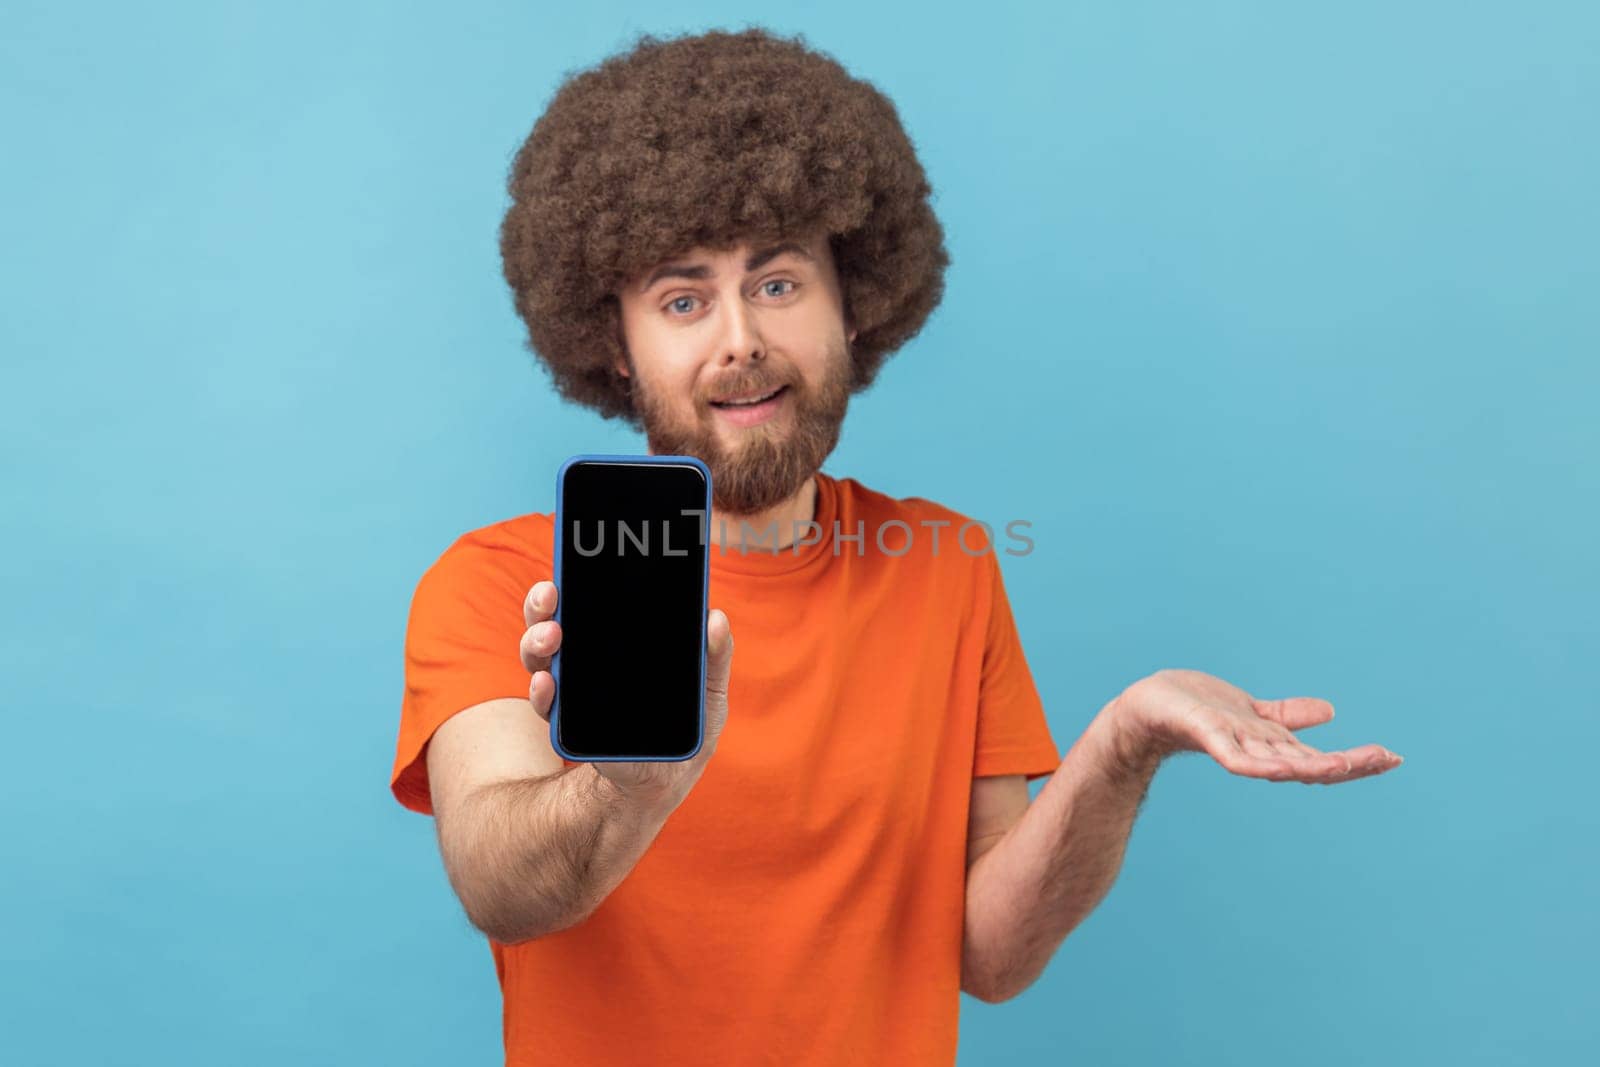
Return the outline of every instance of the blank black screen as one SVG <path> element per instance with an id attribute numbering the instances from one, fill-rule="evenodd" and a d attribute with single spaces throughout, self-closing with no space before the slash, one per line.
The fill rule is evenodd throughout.
<path id="1" fill-rule="evenodd" d="M 708 503 L 708 480 L 696 466 L 684 464 L 577 461 L 566 469 L 557 508 L 561 545 L 559 599 L 562 636 L 556 699 L 558 741 L 574 758 L 685 759 L 695 749 L 700 733 L 707 549 L 701 531 Z"/>

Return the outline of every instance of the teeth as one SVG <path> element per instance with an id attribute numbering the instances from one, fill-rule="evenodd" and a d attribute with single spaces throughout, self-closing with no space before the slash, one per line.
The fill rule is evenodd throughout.
<path id="1" fill-rule="evenodd" d="M 724 406 L 749 406 L 761 403 L 773 397 L 782 387 L 755 399 L 743 401 L 723 401 L 717 402 Z"/>

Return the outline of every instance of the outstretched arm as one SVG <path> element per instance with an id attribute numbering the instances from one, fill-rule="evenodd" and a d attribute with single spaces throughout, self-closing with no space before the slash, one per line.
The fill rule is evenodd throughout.
<path id="1" fill-rule="evenodd" d="M 1031 986 L 1062 941 L 1104 898 L 1120 869 L 1134 818 L 1162 759 L 1177 751 L 1204 751 L 1235 775 L 1327 785 L 1380 773 L 1399 765 L 1401 758 L 1376 744 L 1324 753 L 1303 743 L 1291 732 L 1331 720 L 1332 705 L 1313 697 L 1258 701 L 1222 680 L 1197 671 L 1165 670 L 1138 681 L 1101 710 L 1039 794 L 1004 835 L 970 866 L 967 880 L 961 988 L 985 1001 L 1000 1002 Z"/>

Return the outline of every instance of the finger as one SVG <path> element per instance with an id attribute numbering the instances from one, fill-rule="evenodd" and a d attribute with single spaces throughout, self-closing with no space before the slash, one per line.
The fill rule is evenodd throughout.
<path id="1" fill-rule="evenodd" d="M 533 674 L 530 684 L 529 698 L 537 714 L 548 724 L 550 711 L 552 706 L 555 686 L 553 676 L 547 671 L 541 670 Z"/>
<path id="2" fill-rule="evenodd" d="M 707 624 L 708 683 L 714 678 L 725 683 L 730 673 L 733 648 L 733 640 L 730 621 L 724 612 L 719 609 L 712 609 L 708 612 Z M 718 687 L 725 693 L 725 685 Z"/>
<path id="3" fill-rule="evenodd" d="M 538 581 L 531 587 L 524 601 L 525 627 L 531 627 L 553 615 L 557 601 L 557 589 L 551 581 Z"/>
<path id="4" fill-rule="evenodd" d="M 1274 747 L 1274 739 L 1252 731 L 1243 731 L 1235 729 L 1235 735 L 1242 750 L 1250 754 L 1271 759 L 1281 759 L 1283 754 Z"/>
<path id="5" fill-rule="evenodd" d="M 1266 728 L 1259 732 L 1235 731 L 1245 752 L 1271 760 L 1278 760 L 1287 771 L 1280 779 L 1306 781 L 1347 769 L 1343 759 L 1327 756 L 1299 742 L 1288 730 L 1268 723 Z"/>
<path id="6" fill-rule="evenodd" d="M 727 697 L 733 651 L 733 640 L 730 621 L 725 613 L 719 609 L 711 609 L 707 615 L 706 704 L 708 741 L 714 741 L 724 726 L 727 714 Z"/>
<path id="7" fill-rule="evenodd" d="M 1344 754 L 1318 752 L 1290 737 L 1286 738 L 1248 731 L 1228 730 L 1218 727 L 1212 733 L 1207 749 L 1227 770 L 1237 775 L 1279 781 L 1297 781 L 1308 783 L 1342 780 L 1353 769 Z M 1365 769 L 1358 764 L 1353 773 L 1360 774 Z"/>
<path id="8" fill-rule="evenodd" d="M 547 619 L 531 626 L 524 632 L 519 645 L 519 654 L 525 669 L 531 673 L 549 669 L 551 657 L 559 650 L 562 635 L 560 623 Z"/>
<path id="9" fill-rule="evenodd" d="M 1330 755 L 1307 744 L 1291 734 L 1289 737 L 1281 741 L 1281 745 L 1286 745 L 1296 755 L 1303 758 L 1319 758 Z"/>
<path id="10" fill-rule="evenodd" d="M 1331 784 L 1386 771 L 1400 763 L 1399 757 L 1380 746 L 1370 745 L 1340 752 L 1323 752 L 1302 742 L 1285 730 L 1281 736 L 1267 733 L 1267 739 L 1278 754 L 1288 760 L 1295 779 L 1306 783 Z"/>
<path id="11" fill-rule="evenodd" d="M 1292 730 L 1302 729 L 1330 721 L 1335 716 L 1332 703 L 1319 698 L 1305 697 L 1292 697 L 1273 700 L 1252 700 L 1251 705 L 1258 715 Z"/>
<path id="12" fill-rule="evenodd" d="M 1384 773 L 1400 765 L 1402 758 L 1379 745 L 1365 745 L 1331 754 L 1346 760 L 1349 769 L 1319 780 L 1324 784 L 1335 784 Z"/>
<path id="13" fill-rule="evenodd" d="M 1292 760 L 1298 772 L 1297 779 L 1308 784 L 1326 784 L 1344 779 L 1353 770 L 1347 756 L 1337 752 L 1323 752 L 1295 739 L 1288 743 L 1292 746 Z"/>
<path id="14" fill-rule="evenodd" d="M 1351 770 L 1350 762 L 1341 754 L 1321 752 L 1303 745 L 1279 742 L 1278 746 L 1292 771 L 1291 779 L 1308 784 L 1319 784 L 1343 779 Z"/>
<path id="15" fill-rule="evenodd" d="M 1291 758 L 1304 758 L 1309 757 L 1324 758 L 1327 754 L 1301 740 L 1293 731 L 1274 722 L 1263 721 L 1260 728 L 1264 735 L 1268 737 L 1282 754 Z M 1340 761 L 1339 766 L 1343 769 L 1344 763 Z"/>
<path id="16" fill-rule="evenodd" d="M 1291 765 L 1300 768 L 1306 766 L 1308 760 L 1316 761 L 1320 755 L 1303 745 L 1299 745 L 1292 739 L 1268 736 L 1265 740 L 1273 756 L 1289 761 Z"/>
<path id="17" fill-rule="evenodd" d="M 1237 773 L 1244 773 L 1277 781 L 1295 781 L 1307 784 L 1315 784 L 1339 780 L 1348 768 L 1344 760 L 1330 754 L 1321 754 L 1310 756 L 1297 753 L 1283 755 L 1274 760 L 1263 760 L 1259 769 L 1261 773 L 1249 768 Z"/>
<path id="18" fill-rule="evenodd" d="M 1322 757 L 1324 753 L 1300 740 L 1292 731 L 1275 723 L 1263 723 L 1262 732 L 1278 754 L 1290 759 L 1299 759 L 1309 757 Z"/>
<path id="19" fill-rule="evenodd" d="M 1334 784 L 1384 772 L 1399 764 L 1399 757 L 1378 746 L 1363 746 L 1349 751 L 1324 753 L 1313 749 L 1290 760 L 1295 779 L 1310 784 Z"/>
<path id="20" fill-rule="evenodd" d="M 1208 754 L 1231 773 L 1241 776 L 1282 780 L 1292 777 L 1289 761 L 1276 756 L 1262 755 L 1255 744 L 1218 725 L 1203 728 L 1202 740 Z"/>

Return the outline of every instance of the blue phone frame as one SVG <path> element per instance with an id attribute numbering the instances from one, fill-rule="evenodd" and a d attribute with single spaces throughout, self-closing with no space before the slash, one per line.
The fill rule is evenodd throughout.
<path id="1" fill-rule="evenodd" d="M 678 756 L 632 755 L 589 756 L 574 754 L 564 748 L 559 739 L 559 720 L 561 696 L 560 672 L 561 654 L 559 649 L 552 657 L 550 670 L 556 686 L 549 717 L 550 739 L 553 749 L 566 760 L 583 763 L 596 762 L 682 762 L 693 758 L 703 747 L 705 732 L 705 691 L 707 624 L 709 585 L 709 526 L 712 504 L 711 474 L 705 463 L 696 457 L 685 455 L 578 454 L 570 457 L 559 468 L 556 480 L 556 491 L 553 580 L 558 590 L 558 603 L 553 619 L 560 624 L 565 597 L 562 589 L 563 523 L 564 482 L 568 472 L 574 466 L 585 463 L 624 465 L 648 464 L 695 467 L 703 474 L 706 487 L 702 533 L 702 574 L 701 605 L 699 613 L 700 652 L 697 732 L 694 747 L 686 754 Z"/>

